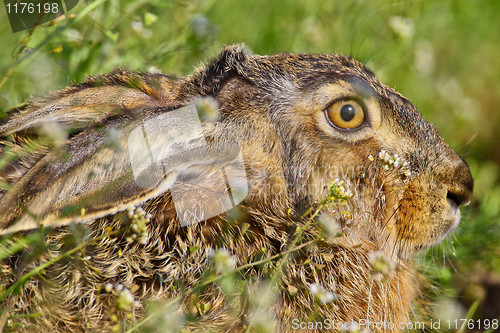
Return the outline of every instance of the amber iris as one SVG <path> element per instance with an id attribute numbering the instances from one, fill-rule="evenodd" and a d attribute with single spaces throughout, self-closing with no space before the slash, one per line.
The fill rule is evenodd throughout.
<path id="1" fill-rule="evenodd" d="M 354 129 L 359 127 L 363 124 L 365 117 L 365 113 L 363 107 L 357 102 L 353 100 L 342 100 L 333 103 L 328 107 L 326 111 L 326 115 L 329 121 L 336 127 L 343 129 Z"/>

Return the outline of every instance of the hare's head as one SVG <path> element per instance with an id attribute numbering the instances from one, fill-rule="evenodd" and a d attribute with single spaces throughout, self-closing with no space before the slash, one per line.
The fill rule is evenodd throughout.
<path id="1" fill-rule="evenodd" d="M 368 239 L 388 251 L 404 256 L 440 241 L 456 227 L 460 219 L 459 206 L 468 204 L 471 199 L 473 182 L 468 166 L 442 139 L 435 127 L 429 124 L 408 100 L 396 91 L 379 82 L 373 73 L 353 59 L 336 55 L 311 55 L 281 54 L 270 56 L 258 56 L 248 55 L 237 49 L 227 49 L 219 60 L 193 78 L 195 82 L 209 81 L 218 75 L 224 76 L 223 82 L 217 81 L 217 91 L 212 93 L 220 105 L 221 116 L 219 122 L 227 135 L 239 138 L 248 172 L 250 187 L 248 201 L 271 214 L 288 214 L 290 208 L 300 211 L 301 206 L 321 201 L 328 193 L 329 186 L 334 179 L 340 179 L 347 191 L 352 193 L 345 206 L 324 208 L 334 212 L 345 231 L 355 239 Z"/>
<path id="2" fill-rule="evenodd" d="M 185 79 L 174 80 L 161 75 L 140 75 L 128 72 L 121 72 L 91 80 L 62 92 L 54 98 L 33 104 L 0 123 L 0 135 L 7 135 L 39 125 L 48 119 L 62 126 L 72 126 L 74 135 L 70 137 L 65 161 L 44 150 L 34 157 L 29 167 L 19 168 L 11 191 L 3 196 L 0 211 L 4 228 L 19 220 L 20 229 L 28 229 L 30 217 L 37 216 L 39 221 L 47 224 L 77 198 L 85 199 L 85 212 L 96 217 L 115 211 L 120 204 L 143 202 L 162 194 L 168 186 L 158 186 L 153 190 L 145 190 L 136 184 L 130 175 L 130 160 L 109 148 L 109 132 L 115 133 L 124 145 L 139 120 L 152 117 L 195 102 L 198 97 L 211 96 L 217 101 L 220 113 L 215 121 L 203 126 L 208 143 L 238 142 L 248 181 L 248 194 L 243 205 L 266 216 L 287 216 L 327 197 L 331 182 L 338 178 L 351 196 L 347 195 L 344 206 L 326 205 L 323 211 L 333 214 L 353 241 L 368 240 L 388 252 L 404 256 L 439 241 L 455 228 L 460 219 L 459 206 L 470 202 L 473 182 L 468 166 L 443 140 L 436 129 L 426 121 L 406 98 L 378 81 L 372 72 L 353 59 L 336 55 L 311 55 L 281 54 L 270 56 L 249 55 L 240 46 L 224 48 L 217 60 Z M 116 179 L 124 182 L 94 201 L 87 199 Z M 190 175 L 204 169 L 201 162 L 189 171 Z M 157 133 L 167 132 L 183 124 L 175 123 Z M 219 151 L 215 157 L 222 157 L 220 163 L 224 164 L 224 152 Z M 33 212 L 21 218 L 24 207 Z M 183 170 L 176 169 L 175 176 L 182 176 Z M 158 142 L 168 144 L 167 139 L 158 138 Z"/>

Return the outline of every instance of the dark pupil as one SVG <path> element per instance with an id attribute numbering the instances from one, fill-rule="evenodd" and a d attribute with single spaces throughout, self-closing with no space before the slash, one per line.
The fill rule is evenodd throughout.
<path id="1" fill-rule="evenodd" d="M 349 104 L 346 104 L 341 108 L 340 115 L 343 121 L 349 122 L 350 121 L 354 118 L 355 114 L 355 110 L 353 106 Z"/>

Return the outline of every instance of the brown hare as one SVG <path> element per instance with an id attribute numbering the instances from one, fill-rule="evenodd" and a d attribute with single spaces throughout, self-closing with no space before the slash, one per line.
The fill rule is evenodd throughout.
<path id="1" fill-rule="evenodd" d="M 178 312 L 188 316 L 183 330 L 204 331 L 242 331 L 256 329 L 255 304 L 259 297 L 255 288 L 266 281 L 277 296 L 266 314 L 272 321 L 271 329 L 282 332 L 300 329 L 342 331 L 349 322 L 371 331 L 403 331 L 412 320 L 413 306 L 419 298 L 420 279 L 411 267 L 411 255 L 444 239 L 460 221 L 459 206 L 469 204 L 474 183 L 468 167 L 405 97 L 378 81 L 374 74 L 357 61 L 341 55 L 278 54 L 269 56 L 250 55 L 242 46 L 225 47 L 217 59 L 184 78 L 120 71 L 87 79 L 84 83 L 73 85 L 45 99 L 37 99 L 9 112 L 9 117 L 0 121 L 0 152 L 3 157 L 0 179 L 7 190 L 0 190 L 0 228 L 6 250 L 20 238 L 39 232 L 47 247 L 43 251 L 32 246 L 7 256 L 1 263 L 2 321 L 6 331 L 118 331 L 142 324 L 152 305 L 178 300 Z M 233 282 L 246 281 L 247 289 L 231 299 L 221 280 L 233 273 Z"/>

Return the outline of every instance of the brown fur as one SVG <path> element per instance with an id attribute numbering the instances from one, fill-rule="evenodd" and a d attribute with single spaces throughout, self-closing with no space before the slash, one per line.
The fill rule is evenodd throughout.
<path id="1" fill-rule="evenodd" d="M 14 256 L 0 266 L 3 276 L 0 286 L 6 288 L 20 276 L 68 249 L 73 222 L 88 222 L 87 239 L 96 239 L 70 259 L 63 258 L 47 268 L 41 276 L 33 277 L 14 295 L 4 302 L 12 314 L 40 313 L 36 318 L 18 317 L 14 320 L 27 331 L 109 331 L 116 322 L 112 317 L 116 296 L 101 292 L 105 283 L 120 283 L 127 287 L 141 303 L 128 319 L 125 312 L 117 312 L 126 320 L 133 322 L 142 319 L 149 301 L 170 299 L 180 295 L 179 284 L 192 289 L 210 266 L 209 251 L 214 248 L 225 248 L 236 257 L 238 266 L 280 253 L 290 247 L 298 228 L 304 228 L 303 242 L 319 239 L 291 254 L 279 279 L 279 298 L 272 310 L 277 330 L 290 331 L 294 317 L 306 321 L 327 319 L 337 322 L 366 319 L 376 322 L 409 322 L 412 304 L 418 296 L 420 282 L 409 261 L 412 254 L 441 240 L 454 228 L 456 220 L 450 217 L 451 202 L 460 205 L 470 201 L 473 183 L 468 167 L 403 96 L 379 82 L 373 74 L 357 61 L 343 56 L 282 54 L 267 56 L 248 55 L 240 45 L 224 48 L 218 59 L 184 79 L 122 71 L 89 79 L 43 100 L 32 101 L 0 122 L 0 136 L 5 137 L 0 152 L 19 149 L 28 140 L 40 138 L 37 128 L 48 121 L 55 121 L 59 127 L 71 131 L 63 150 L 68 158 L 61 159 L 61 149 L 48 143 L 34 152 L 11 162 L 0 175 L 13 189 L 0 195 L 0 225 L 4 233 L 31 230 L 39 224 L 57 227 L 47 237 L 48 251 L 31 261 L 28 254 Z M 111 148 L 108 133 L 113 128 L 121 128 L 119 142 L 124 148 L 128 131 L 141 120 L 192 103 L 206 95 L 218 102 L 220 115 L 214 124 L 204 124 L 209 144 L 236 139 L 241 148 L 249 185 L 249 194 L 237 210 L 187 227 L 179 226 L 170 193 L 143 189 L 135 184 L 125 152 Z M 202 300 L 184 299 L 183 309 L 200 317 L 195 330 L 242 331 L 249 325 L 247 308 L 244 304 L 232 305 L 217 284 L 210 284 L 201 292 Z M 332 205 L 321 208 L 341 226 L 344 235 L 331 240 L 322 239 L 317 224 L 308 224 L 303 212 L 326 196 L 325 186 L 338 176 L 355 195 L 340 206 Z M 347 96 L 363 101 L 367 109 L 368 125 L 356 131 L 341 131 L 329 125 L 322 111 L 333 101 Z M 127 241 L 127 220 L 120 211 L 129 204 L 139 204 L 153 217 L 147 231 L 148 244 Z M 407 166 L 385 172 L 377 165 L 378 153 L 383 149 L 408 161 Z M 393 271 L 381 279 L 376 278 L 371 257 L 375 252 L 397 263 Z M 272 274 L 276 261 L 241 270 L 247 279 L 254 281 Z M 309 290 L 313 282 L 338 295 L 338 300 L 324 305 L 317 303 Z M 196 302 L 210 305 L 202 316 L 193 309 Z M 72 213 L 61 218 L 61 211 L 70 204 L 77 208 Z M 85 177 L 92 171 L 97 175 L 93 179 Z"/>

